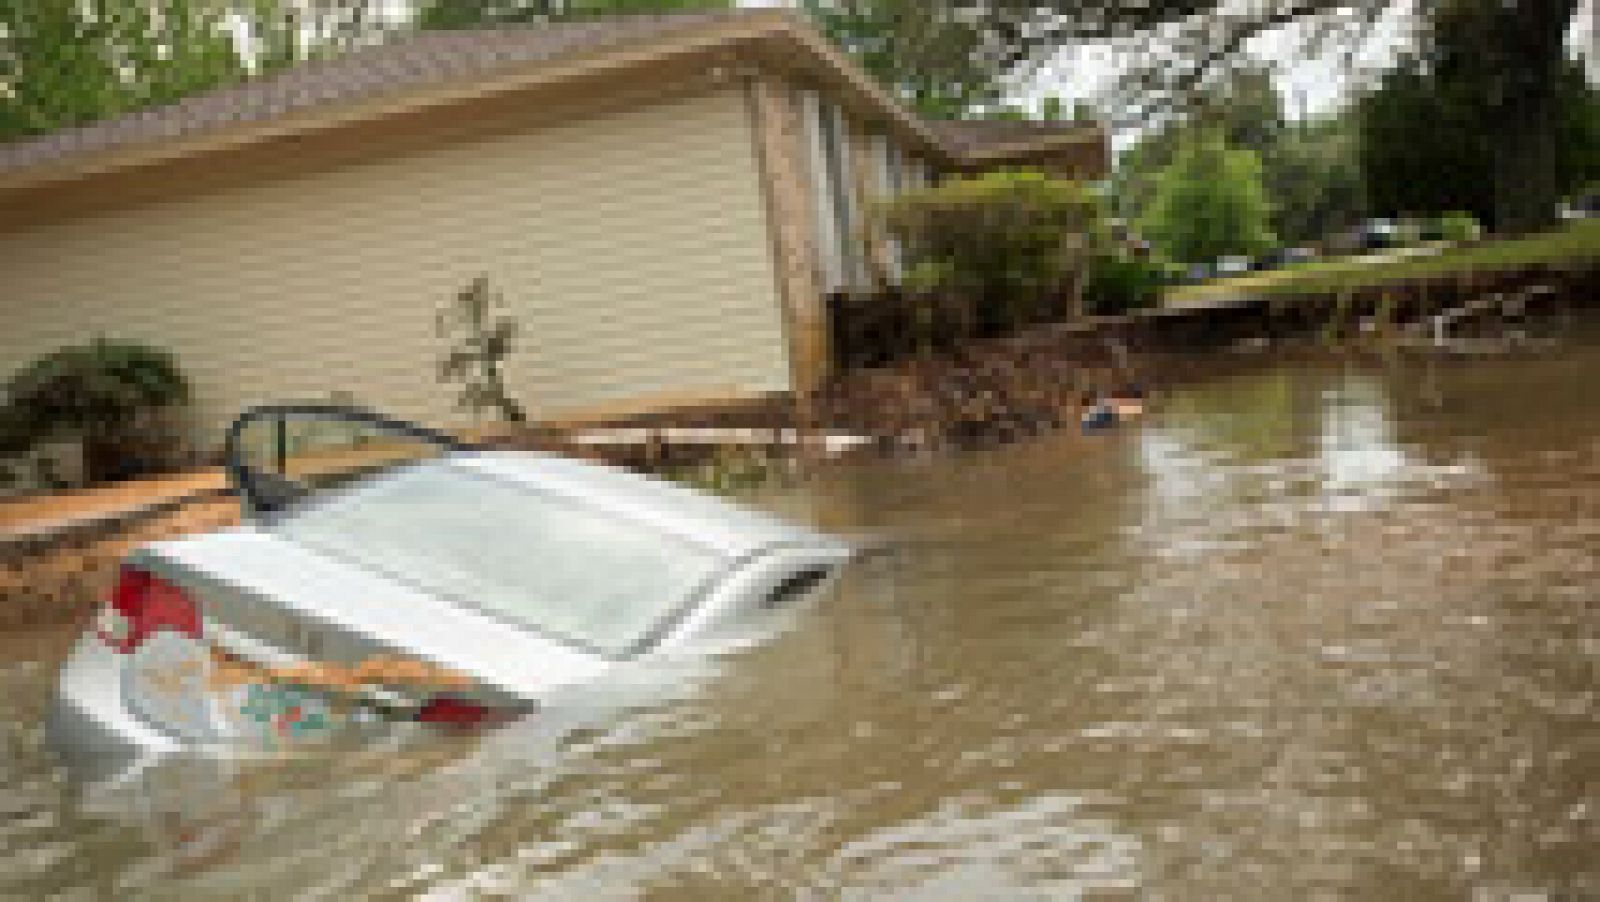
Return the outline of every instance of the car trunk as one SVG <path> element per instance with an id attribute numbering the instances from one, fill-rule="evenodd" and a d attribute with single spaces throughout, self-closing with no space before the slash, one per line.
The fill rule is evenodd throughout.
<path id="1" fill-rule="evenodd" d="M 328 557 L 267 532 L 244 528 L 194 539 L 151 546 L 134 554 L 128 563 L 176 586 L 198 607 L 203 623 L 198 638 L 170 629 L 155 633 L 128 654 L 124 683 L 129 705 L 151 722 L 191 740 L 318 739 L 396 720 L 414 720 L 425 710 L 449 723 L 467 708 L 514 714 L 549 691 L 594 677 L 608 665 L 602 657 L 427 594 L 396 580 Z"/>

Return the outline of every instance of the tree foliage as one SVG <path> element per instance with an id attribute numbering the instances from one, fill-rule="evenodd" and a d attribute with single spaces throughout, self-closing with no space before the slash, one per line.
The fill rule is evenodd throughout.
<path id="1" fill-rule="evenodd" d="M 314 25 L 275 0 L 253 0 L 244 4 L 207 0 L 0 0 L 0 140 L 43 133 L 174 100 L 301 60 L 310 50 L 305 34 Z M 346 16 L 342 6 L 325 6 L 323 18 L 332 22 Z"/>
<path id="2" fill-rule="evenodd" d="M 1053 57 L 1062 46 L 1081 40 L 1119 40 L 1143 51 L 1146 61 L 1130 73 L 1124 98 L 1134 117 L 1142 118 L 1152 110 L 1186 106 L 1207 84 L 1247 54 L 1252 40 L 1286 25 L 1295 25 L 1309 47 L 1352 49 L 1389 16 L 1411 16 L 1420 22 L 1418 50 L 1447 45 L 1466 48 L 1474 65 L 1485 75 L 1486 102 L 1499 119 L 1487 136 L 1495 151 L 1495 219 L 1502 229 L 1534 228 L 1552 218 L 1558 193 L 1557 168 L 1561 70 L 1566 60 L 1566 36 L 1580 10 L 1580 0 L 1420 0 L 1268 0 L 1243 6 L 1214 0 L 1149 0 L 1138 4 L 1087 0 L 929 0 L 929 6 L 974 17 L 992 45 L 1006 49 L 1005 63 L 1013 67 Z"/>
<path id="3" fill-rule="evenodd" d="M 1145 234 L 1172 259 L 1186 263 L 1198 263 L 1233 254 L 1254 255 L 1270 247 L 1276 241 L 1270 230 L 1271 207 L 1264 187 L 1259 157 L 1252 150 L 1230 147 L 1222 134 L 1213 132 L 1186 144 L 1173 162 L 1158 177 L 1150 208 L 1141 224 Z"/>
<path id="4" fill-rule="evenodd" d="M 1339 115 L 1287 127 L 1262 155 L 1266 188 L 1273 205 L 1272 222 L 1277 239 L 1291 245 L 1315 244 L 1355 225 L 1368 211 L 1367 193 L 1358 150 L 1357 122 L 1352 115 Z"/>
<path id="5" fill-rule="evenodd" d="M 1212 86 L 1194 98 L 1189 111 L 1166 122 L 1145 135 L 1122 155 L 1113 187 L 1119 215 L 1139 220 L 1149 208 L 1160 174 L 1173 163 L 1189 143 L 1219 133 L 1228 146 L 1249 149 L 1266 158 L 1285 130 L 1283 114 L 1270 70 L 1257 66 L 1243 66 L 1232 71 L 1226 81 Z"/>
<path id="6" fill-rule="evenodd" d="M 1186 116 L 1168 122 L 1124 152 L 1113 185 L 1119 215 L 1131 221 L 1143 220 L 1151 208 L 1160 176 L 1189 144 L 1219 134 L 1229 147 L 1253 151 L 1260 160 L 1262 182 L 1271 205 L 1271 230 L 1279 240 L 1294 244 L 1313 243 L 1357 221 L 1366 210 L 1357 150 L 1355 120 L 1343 115 L 1306 122 L 1287 122 L 1270 68 L 1252 65 L 1234 68 L 1225 81 L 1206 89 Z"/>
<path id="7" fill-rule="evenodd" d="M 997 104 L 1001 95 L 999 76 L 1002 70 L 984 44 L 983 35 L 972 23 L 919 0 L 805 0 L 805 9 L 827 35 L 902 102 L 931 118 L 954 119 L 967 117 Z"/>
<path id="8" fill-rule="evenodd" d="M 1495 98 L 1502 87 L 1495 73 L 1485 69 L 1463 48 L 1442 47 L 1429 54 L 1410 55 L 1384 76 L 1378 87 L 1359 101 L 1361 163 L 1374 212 L 1388 215 L 1464 210 L 1500 229 L 1519 225 L 1506 195 L 1523 188 L 1553 197 L 1564 196 L 1600 174 L 1600 93 L 1589 86 L 1581 66 L 1571 61 L 1561 67 L 1557 81 L 1550 169 L 1535 180 L 1549 184 L 1544 190 L 1528 183 L 1520 173 L 1502 169 L 1500 131 L 1505 128 L 1505 109 Z"/>

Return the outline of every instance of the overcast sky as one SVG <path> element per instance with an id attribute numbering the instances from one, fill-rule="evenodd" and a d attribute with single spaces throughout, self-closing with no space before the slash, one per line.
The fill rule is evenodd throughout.
<path id="1" fill-rule="evenodd" d="M 1334 112 L 1348 97 L 1353 88 L 1358 88 L 1393 64 L 1397 52 L 1413 45 L 1415 24 L 1407 5 L 1397 4 L 1395 11 L 1380 21 L 1363 42 L 1328 40 L 1319 47 L 1305 47 L 1304 30 L 1291 26 L 1267 33 L 1248 46 L 1252 57 L 1275 65 L 1286 112 L 1291 118 Z M 1041 68 L 1033 79 L 1019 87 L 1018 95 L 1031 101 L 1057 92 L 1076 99 L 1092 99 L 1102 94 L 1125 69 L 1140 62 L 1138 54 L 1148 51 L 1148 43 L 1142 42 L 1135 46 L 1087 45 L 1064 49 L 1052 63 Z M 1600 24 L 1596 24 L 1600 0 L 1584 0 L 1569 40 L 1574 52 L 1584 53 L 1591 80 L 1600 83 Z"/>

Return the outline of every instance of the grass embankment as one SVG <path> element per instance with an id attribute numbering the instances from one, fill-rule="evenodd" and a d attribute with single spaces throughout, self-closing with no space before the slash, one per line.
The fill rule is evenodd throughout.
<path id="1" fill-rule="evenodd" d="M 1519 238 L 1478 243 L 1392 259 L 1382 259 L 1385 255 L 1311 262 L 1274 271 L 1249 274 L 1235 278 L 1175 288 L 1166 294 L 1165 304 L 1178 306 L 1249 297 L 1329 294 L 1391 282 L 1468 273 L 1512 270 L 1534 265 L 1600 258 L 1600 218 L 1571 223 L 1547 232 Z"/>

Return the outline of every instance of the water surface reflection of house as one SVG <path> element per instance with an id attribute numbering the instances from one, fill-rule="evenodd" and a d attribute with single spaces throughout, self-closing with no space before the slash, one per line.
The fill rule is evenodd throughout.
<path id="1" fill-rule="evenodd" d="M 147 342 L 174 350 L 195 384 L 200 425 L 208 431 L 251 402 L 346 393 L 364 403 L 432 423 L 460 424 L 451 391 L 435 382 L 436 362 L 445 350 L 434 326 L 439 307 L 477 275 L 487 275 L 522 326 L 521 346 L 508 365 L 512 386 L 538 417 L 574 419 L 793 391 L 823 379 L 828 366 L 825 295 L 893 275 L 897 262 L 865 226 L 867 198 L 926 183 L 944 173 L 1020 163 L 1096 177 L 1107 167 L 1104 134 L 1089 125 L 932 124 L 907 111 L 793 13 L 765 10 L 619 18 L 526 28 L 418 34 L 124 117 L 0 146 L 0 378 L 39 353 L 96 335 Z"/>

